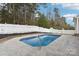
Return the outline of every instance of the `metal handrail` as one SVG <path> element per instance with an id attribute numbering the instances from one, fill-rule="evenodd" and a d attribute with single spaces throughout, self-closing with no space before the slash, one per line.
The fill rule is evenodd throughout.
<path id="1" fill-rule="evenodd" d="M 40 46 L 39 50 L 40 49 L 42 48 L 41 43 L 42 45 L 41 40 L 41 39 L 39 35 L 38 36 L 38 37 L 40 45 L 39 48 Z"/>

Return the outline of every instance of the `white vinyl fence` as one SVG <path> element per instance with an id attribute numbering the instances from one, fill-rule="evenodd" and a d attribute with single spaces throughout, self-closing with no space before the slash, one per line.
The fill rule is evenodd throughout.
<path id="1" fill-rule="evenodd" d="M 36 32 L 50 32 L 54 34 L 74 34 L 75 32 L 75 30 L 59 30 L 51 28 L 49 29 L 41 27 L 29 25 L 21 25 L 9 24 L 0 24 L 0 34 L 10 34 L 19 33 L 23 33 Z"/>
<path id="2" fill-rule="evenodd" d="M 35 32 L 49 32 L 49 29 L 44 28 L 36 26 L 23 25 L 19 25 L 11 24 L 0 24 L 0 34 L 9 34 L 18 33 L 22 33 Z"/>

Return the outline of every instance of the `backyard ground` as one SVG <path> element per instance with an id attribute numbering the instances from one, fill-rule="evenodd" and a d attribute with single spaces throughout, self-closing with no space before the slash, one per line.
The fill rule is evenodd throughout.
<path id="1" fill-rule="evenodd" d="M 25 35 L 16 37 L 12 38 L 14 37 L 10 38 L 8 38 L 10 39 L 6 38 L 4 38 L 9 40 L 7 40 L 5 41 L 0 43 L 0 55 L 5 56 L 79 56 L 79 37 L 78 36 L 66 35 L 62 35 L 57 39 L 53 42 L 49 44 L 49 45 L 45 47 L 40 47 L 42 48 L 38 47 L 33 47 L 26 44 L 20 41 L 19 40 L 24 37 L 26 37 L 35 36 L 39 34 L 31 34 L 29 35 Z M 40 33 L 39 35 L 41 35 Z M 1 38 L 0 40 L 2 40 Z"/>

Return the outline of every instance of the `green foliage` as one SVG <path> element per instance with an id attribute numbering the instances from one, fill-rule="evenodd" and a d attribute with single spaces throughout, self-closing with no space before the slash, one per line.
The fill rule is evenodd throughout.
<path id="1" fill-rule="evenodd" d="M 8 21 L 9 15 L 8 17 L 9 14 L 7 10 L 4 9 L 6 8 L 2 8 L 1 13 L 0 11 L 1 17 L 1 23 L 9 22 Z"/>
<path id="2" fill-rule="evenodd" d="M 38 21 L 38 26 L 46 28 L 50 28 L 48 20 L 46 19 L 44 15 L 41 15 L 40 19 Z"/>
<path id="3" fill-rule="evenodd" d="M 39 7 L 39 6 L 43 6 L 41 7 L 46 8 L 47 6 L 47 4 L 45 3 L 40 4 L 42 3 L 5 3 L 0 5 L 2 5 L 2 6 L 0 10 L 0 23 L 4 23 L 15 24 L 23 24 L 27 25 L 25 24 L 30 25 L 34 25 L 46 28 L 48 28 L 52 27 L 56 29 L 63 29 L 61 28 L 68 29 L 73 29 L 75 28 L 67 24 L 64 17 L 60 17 L 60 10 L 58 8 L 54 8 L 54 10 L 49 9 L 47 15 L 45 16 L 44 14 L 40 14 L 42 13 L 38 10 L 40 10 Z M 38 13 L 40 17 L 36 18 L 35 15 L 37 13 Z M 55 14 L 52 14 L 53 13 Z"/>
<path id="4" fill-rule="evenodd" d="M 0 12 L 1 18 L 0 23 L 6 23 L 19 24 L 24 24 L 33 25 L 35 21 L 33 20 L 35 20 L 35 16 L 34 16 L 36 11 L 37 11 L 39 6 L 42 5 L 44 7 L 46 4 L 37 3 L 39 4 L 35 3 L 3 3 L 0 5 L 1 7 Z"/>

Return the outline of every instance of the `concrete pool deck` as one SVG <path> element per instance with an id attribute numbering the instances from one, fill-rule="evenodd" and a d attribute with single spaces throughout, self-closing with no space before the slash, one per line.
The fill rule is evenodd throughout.
<path id="1" fill-rule="evenodd" d="M 31 35 L 27 35 L 25 36 L 25 35 L 21 37 L 16 37 L 9 40 L 5 42 L 1 43 L 0 44 L 0 56 L 79 56 L 79 37 L 74 36 L 70 35 L 63 35 L 57 39 L 53 42 L 49 44 L 49 45 L 45 47 L 40 47 L 42 48 L 38 47 L 34 47 L 30 46 L 29 45 L 24 43 L 20 41 L 19 40 L 24 37 L 25 37 L 35 36 L 39 34 L 33 34 Z"/>

